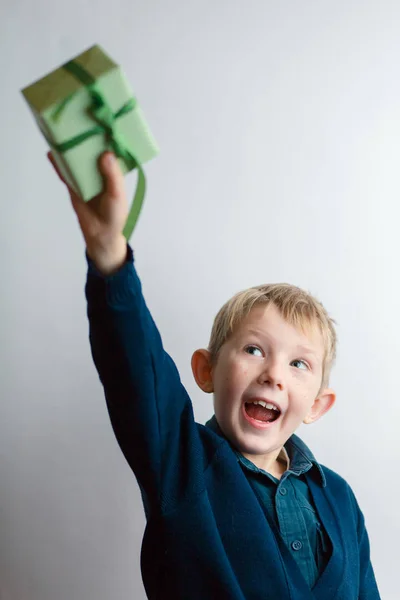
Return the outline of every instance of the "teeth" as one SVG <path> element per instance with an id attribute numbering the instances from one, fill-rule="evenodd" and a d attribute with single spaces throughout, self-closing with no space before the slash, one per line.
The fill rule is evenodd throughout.
<path id="1" fill-rule="evenodd" d="M 275 410 L 275 411 L 279 412 L 279 409 L 275 406 L 270 403 L 265 402 L 261 400 L 256 400 L 251 402 L 254 404 L 259 405 L 260 405 L 267 409 Z"/>

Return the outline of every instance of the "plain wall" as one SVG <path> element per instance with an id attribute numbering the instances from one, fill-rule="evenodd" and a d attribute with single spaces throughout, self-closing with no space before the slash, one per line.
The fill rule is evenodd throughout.
<path id="1" fill-rule="evenodd" d="M 124 600 L 145 598 L 139 568 L 140 547 L 145 521 L 138 486 L 113 437 L 101 387 L 90 356 L 83 289 L 86 271 L 83 242 L 66 194 L 45 158 L 46 147 L 19 90 L 95 43 L 100 43 L 123 66 L 161 148 L 161 155 L 145 167 L 149 182 L 145 208 L 132 241 L 146 297 L 162 333 L 166 348 L 174 357 L 194 403 L 196 417 L 201 423 L 212 415 L 212 399 L 196 389 L 190 370 L 191 351 L 207 344 L 213 317 L 224 301 L 242 288 L 265 282 L 288 281 L 306 288 L 318 296 L 338 323 L 339 353 L 331 384 L 339 394 L 335 408 L 316 425 L 300 428 L 299 435 L 310 445 L 318 460 L 343 475 L 354 489 L 366 518 L 376 574 L 384 600 L 398 600 L 399 517 L 399 388 L 400 334 L 399 310 L 400 120 L 400 4 L 394 1 L 246 0 L 148 0 L 144 2 L 91 0 L 3 0 L 0 9 L 0 176 L 1 194 L 0 243 L 0 399 L 0 600 Z M 135 176 L 126 177 L 129 194 L 134 190 Z"/>

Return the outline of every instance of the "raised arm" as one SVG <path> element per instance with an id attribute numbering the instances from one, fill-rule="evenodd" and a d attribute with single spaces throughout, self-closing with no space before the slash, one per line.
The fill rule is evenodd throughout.
<path id="1" fill-rule="evenodd" d="M 134 267 L 131 250 L 129 248 L 127 262 L 117 273 L 105 278 L 90 263 L 86 289 L 92 353 L 104 389 L 111 422 L 119 444 L 143 491 L 149 507 L 160 506 L 163 511 L 170 509 L 183 495 L 189 486 L 193 492 L 200 483 L 197 479 L 190 480 L 190 470 L 186 471 L 185 465 L 200 461 L 200 444 L 191 404 L 173 361 L 163 348 L 161 338 L 147 307 L 141 291 L 141 285 Z"/>
<path id="2" fill-rule="evenodd" d="M 125 223 L 127 208 L 123 176 L 115 159 L 108 162 L 106 154 L 101 165 L 105 183 L 104 192 L 97 198 L 86 204 L 69 189 L 71 198 L 86 244 L 89 265 L 86 289 L 92 353 L 104 389 L 112 425 L 120 446 L 140 485 L 147 510 L 171 510 L 180 499 L 189 492 L 196 493 L 202 486 L 201 446 L 191 404 L 173 361 L 163 348 L 161 338 L 143 298 L 140 282 L 134 267 L 132 252 L 121 233 Z"/>

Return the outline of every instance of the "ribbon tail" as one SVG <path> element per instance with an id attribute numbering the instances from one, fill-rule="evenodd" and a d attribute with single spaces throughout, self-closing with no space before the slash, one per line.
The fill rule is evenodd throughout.
<path id="1" fill-rule="evenodd" d="M 136 189 L 133 200 L 131 208 L 129 213 L 127 219 L 123 232 L 123 234 L 127 241 L 129 240 L 133 232 L 137 222 L 143 205 L 146 188 L 146 178 L 143 170 L 140 164 L 137 163 L 138 177 Z"/>

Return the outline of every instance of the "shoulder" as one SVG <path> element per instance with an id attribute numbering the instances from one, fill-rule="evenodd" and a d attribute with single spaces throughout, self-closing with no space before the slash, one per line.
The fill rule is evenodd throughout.
<path id="1" fill-rule="evenodd" d="M 323 465 L 319 465 L 324 473 L 326 480 L 326 490 L 328 494 L 333 496 L 336 502 L 344 503 L 351 507 L 356 514 L 359 510 L 357 501 L 354 493 L 349 483 L 341 476 L 336 472 L 329 468 Z"/>
<path id="2" fill-rule="evenodd" d="M 206 425 L 203 425 L 196 422 L 197 430 L 203 450 L 204 464 L 204 470 L 214 461 L 223 460 L 226 456 L 226 454 L 234 456 L 233 452 L 228 442 L 219 434 Z"/>
<path id="3" fill-rule="evenodd" d="M 350 488 L 348 482 L 340 475 L 338 473 L 322 464 L 320 464 L 321 468 L 325 475 L 327 482 L 332 485 L 341 489 Z"/>
<path id="4" fill-rule="evenodd" d="M 310 449 L 301 438 L 294 434 L 293 434 L 289 440 L 290 444 L 296 447 L 296 452 L 301 454 L 304 458 L 304 459 L 309 461 L 319 468 L 319 470 L 323 473 L 326 483 L 326 489 L 335 495 L 347 495 L 349 498 L 354 495 L 349 484 L 343 477 L 336 472 L 322 464 L 317 460 Z"/>

